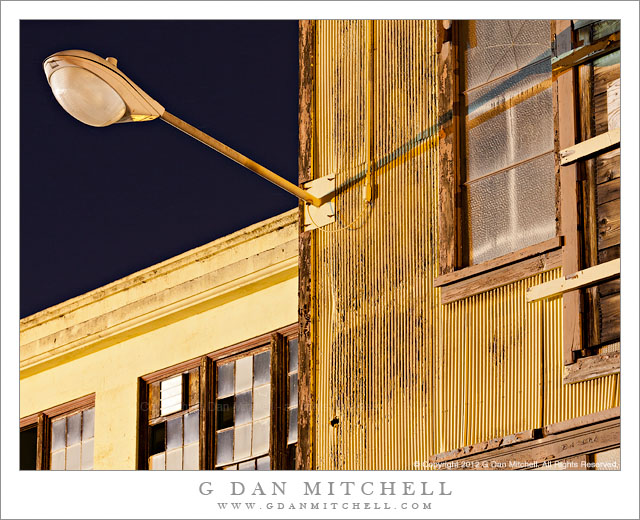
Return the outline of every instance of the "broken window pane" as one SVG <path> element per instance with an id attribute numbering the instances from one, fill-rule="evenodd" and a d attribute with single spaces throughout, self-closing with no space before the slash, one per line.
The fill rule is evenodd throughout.
<path id="1" fill-rule="evenodd" d="M 149 443 L 149 454 L 152 455 L 165 451 L 165 444 L 166 426 L 165 422 L 155 425 L 150 428 Z"/>
<path id="2" fill-rule="evenodd" d="M 20 431 L 20 470 L 36 470 L 37 439 L 37 425 L 33 426 Z"/>
<path id="3" fill-rule="evenodd" d="M 231 427 L 234 423 L 234 396 L 233 396 L 217 400 L 217 416 L 216 429 L 219 430 Z"/>

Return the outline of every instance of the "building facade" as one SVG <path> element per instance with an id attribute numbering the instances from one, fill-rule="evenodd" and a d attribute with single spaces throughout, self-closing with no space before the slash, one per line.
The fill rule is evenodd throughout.
<path id="1" fill-rule="evenodd" d="M 295 423 L 295 405 L 271 410 L 271 404 L 289 403 L 288 381 L 295 393 L 295 362 L 284 374 L 270 366 L 287 356 L 290 345 L 294 360 L 297 316 L 297 216 L 295 210 L 254 225 L 21 320 L 20 375 L 21 466 L 33 469 L 196 469 L 210 466 L 233 469 L 238 466 L 287 467 L 286 450 L 295 450 L 295 434 L 287 436 L 290 415 Z M 283 444 L 280 459 L 272 461 L 269 442 L 277 440 Z M 212 452 L 217 437 L 218 452 Z"/>
<path id="2" fill-rule="evenodd" d="M 620 250 L 619 85 L 619 22 L 587 20 L 433 21 L 359 21 L 325 20 L 300 24 L 300 182 L 336 177 L 335 222 L 319 229 L 303 221 L 300 255 L 300 388 L 301 436 L 309 442 L 301 467 L 324 469 L 391 469 L 487 467 L 531 468 L 545 462 L 579 462 L 578 467 L 619 457 L 619 259 Z"/>

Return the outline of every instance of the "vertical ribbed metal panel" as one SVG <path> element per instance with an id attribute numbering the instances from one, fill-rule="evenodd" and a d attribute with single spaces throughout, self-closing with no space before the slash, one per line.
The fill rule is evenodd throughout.
<path id="1" fill-rule="evenodd" d="M 562 300 L 526 304 L 526 288 L 560 276 L 559 268 L 449 305 L 439 305 L 439 290 L 432 288 L 437 273 L 438 163 L 437 136 L 435 21 L 375 21 L 374 147 L 377 193 L 370 209 L 362 201 L 362 189 L 367 163 L 367 94 L 369 21 L 318 21 L 316 49 L 316 147 L 314 177 L 335 174 L 340 191 L 336 199 L 337 223 L 314 233 L 317 246 L 317 311 L 316 461 L 318 469 L 410 469 L 434 454 L 619 405 L 618 375 L 572 385 L 562 385 Z"/>
<path id="2" fill-rule="evenodd" d="M 366 171 L 367 129 L 368 21 L 323 21 L 318 23 L 317 119 L 318 151 L 315 177 L 336 173 L 338 185 L 346 189 L 336 199 L 338 222 L 324 231 L 317 231 L 319 263 L 317 284 L 319 309 L 318 350 L 317 465 L 319 469 L 412 469 L 415 461 L 428 459 L 429 422 L 430 350 L 436 338 L 432 283 L 435 273 L 433 197 L 437 156 L 433 134 L 436 122 L 435 85 L 435 23 L 423 21 L 375 21 L 374 152 L 378 168 L 375 174 L 377 193 L 371 208 L 366 208 L 362 198 L 362 180 Z M 356 220 L 351 228 L 338 230 Z"/>

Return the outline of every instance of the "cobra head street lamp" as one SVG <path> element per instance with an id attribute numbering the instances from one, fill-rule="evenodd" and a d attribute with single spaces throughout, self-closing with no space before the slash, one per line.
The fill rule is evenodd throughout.
<path id="1" fill-rule="evenodd" d="M 90 126 L 103 127 L 116 123 L 148 121 L 159 118 L 282 188 L 305 202 L 305 230 L 321 227 L 335 221 L 332 201 L 335 191 L 335 176 L 318 179 L 299 187 L 166 111 L 163 106 L 148 95 L 119 69 L 114 58 L 103 58 L 90 52 L 81 50 L 70 50 L 56 53 L 45 59 L 43 66 L 47 79 L 55 97 L 62 107 L 73 117 Z"/>

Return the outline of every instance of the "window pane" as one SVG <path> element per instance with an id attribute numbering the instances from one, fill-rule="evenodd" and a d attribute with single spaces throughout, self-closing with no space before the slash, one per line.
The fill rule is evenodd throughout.
<path id="1" fill-rule="evenodd" d="M 270 382 L 270 351 L 266 351 L 261 353 L 254 356 L 254 370 L 255 374 L 254 379 L 254 385 L 257 386 Z"/>
<path id="2" fill-rule="evenodd" d="M 253 356 L 247 356 L 236 361 L 236 393 L 252 388 L 253 376 Z"/>
<path id="3" fill-rule="evenodd" d="M 242 459 L 251 455 L 251 437 L 252 429 L 251 424 L 243 426 L 235 428 L 234 451 L 234 460 Z"/>
<path id="4" fill-rule="evenodd" d="M 162 416 L 171 414 L 182 409 L 183 394 L 182 389 L 183 376 L 181 375 L 176 376 L 161 382 L 161 399 L 160 408 Z"/>
<path id="5" fill-rule="evenodd" d="M 166 452 L 166 470 L 182 470 L 182 448 L 179 448 Z"/>
<path id="6" fill-rule="evenodd" d="M 165 468 L 165 453 L 163 452 L 150 457 L 150 460 L 149 465 L 151 470 L 164 470 Z"/>
<path id="7" fill-rule="evenodd" d="M 94 435 L 94 426 L 95 408 L 91 408 L 82 412 L 83 419 L 82 430 L 82 439 L 85 440 L 92 438 Z"/>
<path id="8" fill-rule="evenodd" d="M 461 23 L 462 41 L 466 42 L 463 48 L 466 70 L 466 90 L 519 69 L 538 60 L 550 57 L 550 45 L 551 37 L 549 20 L 476 20 Z"/>
<path id="9" fill-rule="evenodd" d="M 233 430 L 229 430 L 217 433 L 216 446 L 216 464 L 220 465 L 232 461 L 233 457 Z"/>
<path id="10" fill-rule="evenodd" d="M 260 421 L 256 421 L 254 424 L 252 455 L 259 455 L 268 452 L 269 447 L 270 419 L 265 419 Z"/>
<path id="11" fill-rule="evenodd" d="M 149 443 L 149 454 L 152 455 L 165 451 L 165 446 L 166 424 L 165 422 L 155 425 L 150 428 Z"/>
<path id="12" fill-rule="evenodd" d="M 235 363 L 231 362 L 223 365 L 218 365 L 217 394 L 219 398 L 228 396 L 234 394 L 234 369 Z"/>
<path id="13" fill-rule="evenodd" d="M 256 461 L 257 470 L 262 471 L 270 470 L 270 458 L 269 456 L 265 456 L 260 458 Z"/>
<path id="14" fill-rule="evenodd" d="M 66 457 L 67 457 L 66 466 L 66 470 L 77 470 L 81 469 L 81 444 L 77 443 L 67 448 L 67 452 Z"/>
<path id="15" fill-rule="evenodd" d="M 51 426 L 52 430 L 52 444 L 51 451 L 57 451 L 65 446 L 66 428 L 66 419 L 61 419 L 59 420 L 53 421 Z"/>
<path id="16" fill-rule="evenodd" d="M 540 242 L 555 236 L 555 178 L 553 154 L 548 154 L 540 158 L 495 175 L 490 176 L 469 184 L 467 188 L 469 211 L 470 260 L 473 265 Z"/>
<path id="17" fill-rule="evenodd" d="M 294 373 L 289 376 L 289 406 L 293 406 L 298 407 L 298 374 Z"/>
<path id="18" fill-rule="evenodd" d="M 194 411 L 184 416 L 184 443 L 185 445 L 193 443 L 198 441 L 199 437 L 199 411 Z"/>
<path id="19" fill-rule="evenodd" d="M 81 465 L 81 470 L 89 470 L 93 469 L 94 449 L 94 439 L 92 438 L 82 442 Z"/>
<path id="20" fill-rule="evenodd" d="M 288 423 L 288 443 L 292 443 L 297 441 L 298 437 L 298 427 L 297 422 L 298 412 L 298 408 L 293 408 L 288 411 L 289 420 Z"/>
<path id="21" fill-rule="evenodd" d="M 182 410 L 182 394 L 180 394 L 161 400 L 161 416 L 169 415 L 178 411 Z"/>
<path id="22" fill-rule="evenodd" d="M 298 338 L 289 340 L 289 353 L 288 372 L 298 371 Z"/>
<path id="23" fill-rule="evenodd" d="M 238 470 L 243 471 L 250 471 L 255 470 L 255 460 L 251 460 L 238 464 Z"/>
<path id="24" fill-rule="evenodd" d="M 270 397 L 271 385 L 265 385 L 254 389 L 254 401 L 253 418 L 254 420 L 259 419 L 270 416 Z"/>
<path id="25" fill-rule="evenodd" d="M 554 145 L 554 131 L 550 59 L 521 70 L 516 73 L 475 90 L 466 95 L 467 113 L 465 125 L 466 133 L 466 147 L 467 181 L 475 179 L 552 150 Z"/>
<path id="26" fill-rule="evenodd" d="M 66 445 L 69 446 L 79 443 L 81 439 L 81 413 L 78 413 L 67 417 L 67 440 Z"/>
<path id="27" fill-rule="evenodd" d="M 60 450 L 52 453 L 50 461 L 50 470 L 65 470 L 65 448 Z"/>
<path id="28" fill-rule="evenodd" d="M 24 430 L 20 431 L 20 470 L 36 470 L 37 439 L 37 425 Z"/>
<path id="29" fill-rule="evenodd" d="M 167 421 L 167 425 L 166 429 L 167 433 L 167 450 L 169 450 L 182 446 L 183 442 L 182 431 L 182 417 L 178 417 L 178 418 Z M 169 463 L 169 459 L 167 457 L 167 467 Z"/>
<path id="30" fill-rule="evenodd" d="M 245 424 L 251 421 L 252 413 L 252 391 L 236 394 L 235 408 L 236 406 L 235 415 L 235 425 Z"/>
<path id="31" fill-rule="evenodd" d="M 199 443 L 194 443 L 184 447 L 184 470 L 199 470 Z"/>
<path id="32" fill-rule="evenodd" d="M 234 396 L 217 400 L 217 420 L 216 429 L 219 430 L 227 428 L 233 426 L 234 422 Z"/>

